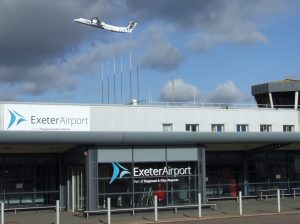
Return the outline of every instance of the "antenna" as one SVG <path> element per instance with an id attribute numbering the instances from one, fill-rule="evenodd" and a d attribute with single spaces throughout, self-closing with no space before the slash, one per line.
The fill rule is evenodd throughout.
<path id="1" fill-rule="evenodd" d="M 139 92 L 139 74 L 138 65 L 137 68 L 137 97 L 138 103 L 140 101 Z"/>
<path id="2" fill-rule="evenodd" d="M 119 75 L 121 75 L 120 79 L 121 85 L 121 105 L 123 102 L 123 89 L 122 84 L 123 86 L 122 75 L 122 55 L 121 58 L 121 74 Z"/>
<path id="3" fill-rule="evenodd" d="M 114 74 L 113 78 L 114 92 L 114 104 L 116 104 L 116 75 L 115 60 L 115 56 L 114 59 Z"/>
<path id="4" fill-rule="evenodd" d="M 195 106 L 195 100 L 196 94 L 195 85 L 193 88 L 193 94 L 194 104 Z"/>
<path id="5" fill-rule="evenodd" d="M 174 79 L 172 76 L 172 100 L 174 103 L 174 96 L 175 88 L 174 83 Z"/>
<path id="6" fill-rule="evenodd" d="M 101 81 L 102 79 L 101 83 L 102 81 L 101 85 L 102 87 L 101 86 L 102 94 L 102 105 L 104 102 L 104 76 L 103 72 L 104 74 L 103 69 L 103 63 L 102 66 L 102 77 Z"/>
<path id="7" fill-rule="evenodd" d="M 108 96 L 107 101 L 108 99 L 108 105 L 109 103 L 109 75 L 110 71 L 109 66 L 109 59 L 108 62 L 108 72 L 107 76 L 108 82 L 107 87 L 108 85 Z"/>
<path id="8" fill-rule="evenodd" d="M 130 52 L 130 100 L 132 100 L 132 83 L 131 70 L 131 50 Z"/>

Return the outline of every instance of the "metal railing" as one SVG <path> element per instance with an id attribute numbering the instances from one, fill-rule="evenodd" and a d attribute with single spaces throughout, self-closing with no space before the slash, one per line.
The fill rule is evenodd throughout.
<path id="1" fill-rule="evenodd" d="M 295 193 L 300 193 L 300 181 L 285 181 L 281 182 L 267 182 L 239 184 L 235 185 L 229 184 L 210 184 L 206 186 L 206 195 L 208 199 L 213 198 L 213 199 L 232 198 L 236 198 L 238 195 L 238 191 L 242 192 L 243 196 L 247 196 L 252 197 L 250 196 L 258 197 L 260 194 L 262 190 L 266 192 L 264 194 L 271 196 L 276 194 L 273 191 L 273 189 L 285 189 L 284 193 L 287 194 L 293 195 Z"/>
<path id="2" fill-rule="evenodd" d="M 218 103 L 198 102 L 170 102 L 150 101 L 141 101 L 136 105 L 145 106 L 154 106 L 163 107 L 161 106 L 170 107 L 193 107 L 202 108 L 223 109 L 267 109 L 271 110 L 286 109 L 294 109 L 294 105 L 273 105 L 274 108 L 271 108 L 271 105 L 267 104 L 257 104 L 227 103 Z"/>
<path id="3" fill-rule="evenodd" d="M 59 191 L 31 191 L 29 192 L 0 192 L 0 202 L 4 202 L 6 207 L 34 207 L 34 206 L 38 207 L 42 206 L 55 205 L 56 201 L 59 197 Z"/>

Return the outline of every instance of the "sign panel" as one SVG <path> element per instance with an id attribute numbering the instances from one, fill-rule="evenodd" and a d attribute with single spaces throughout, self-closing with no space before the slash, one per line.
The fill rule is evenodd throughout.
<path id="1" fill-rule="evenodd" d="M 173 182 L 177 182 L 180 180 L 179 179 L 175 177 L 181 176 L 192 175 L 191 167 L 190 166 L 182 168 L 177 168 L 168 166 L 165 166 L 161 168 L 145 168 L 133 167 L 133 173 L 131 174 L 127 168 L 116 162 L 112 162 L 113 169 L 113 173 L 110 181 L 109 184 L 113 183 L 116 179 L 121 179 L 126 175 L 131 175 L 136 178 L 139 178 L 134 180 L 134 183 L 141 184 L 158 183 Z M 166 179 L 162 177 L 167 177 L 165 176 L 169 177 Z M 151 178 L 153 179 L 149 179 L 149 177 Z"/>
<path id="2" fill-rule="evenodd" d="M 3 117 L 3 130 L 24 131 L 90 131 L 90 108 L 86 106 L 82 106 L 50 105 L 9 104 L 4 104 Z"/>

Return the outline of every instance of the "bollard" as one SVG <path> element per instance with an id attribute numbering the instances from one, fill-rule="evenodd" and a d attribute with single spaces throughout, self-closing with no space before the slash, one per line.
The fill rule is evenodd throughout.
<path id="1" fill-rule="evenodd" d="M 155 218 L 155 222 L 159 221 L 158 220 L 158 214 L 157 201 L 157 197 L 155 194 L 154 199 L 154 208 Z"/>
<path id="2" fill-rule="evenodd" d="M 293 197 L 295 200 L 296 196 L 296 192 L 294 188 L 293 190 Z"/>
<path id="3" fill-rule="evenodd" d="M 277 189 L 277 200 L 278 204 L 277 202 L 278 206 L 277 211 L 279 214 L 281 209 L 280 206 L 280 191 L 281 190 Z"/>
<path id="4" fill-rule="evenodd" d="M 107 198 L 107 223 L 110 224 L 111 224 L 111 199 L 109 198 Z"/>
<path id="5" fill-rule="evenodd" d="M 59 200 L 56 200 L 56 224 L 59 224 L 60 223 L 60 219 L 59 217 L 60 213 L 59 215 L 60 212 L 60 209 Z"/>
<path id="6" fill-rule="evenodd" d="M 201 218 L 202 216 L 202 202 L 201 193 L 198 193 L 198 217 Z"/>
<path id="7" fill-rule="evenodd" d="M 1 224 L 4 224 L 4 204 L 2 201 L 1 206 Z"/>
<path id="8" fill-rule="evenodd" d="M 243 212 L 242 209 L 242 193 L 243 192 L 239 191 L 239 213 L 241 216 Z"/>

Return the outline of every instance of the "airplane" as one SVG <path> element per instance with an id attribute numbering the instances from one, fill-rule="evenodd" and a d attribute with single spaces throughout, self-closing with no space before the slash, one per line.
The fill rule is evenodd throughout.
<path id="1" fill-rule="evenodd" d="M 74 22 L 80 23 L 82 24 L 91 26 L 103 29 L 114 32 L 129 33 L 131 33 L 136 26 L 137 24 L 136 22 L 130 21 L 128 26 L 126 27 L 120 27 L 111 25 L 104 22 L 100 20 L 96 17 L 95 17 L 91 19 L 86 19 L 82 18 L 74 19 Z"/>

